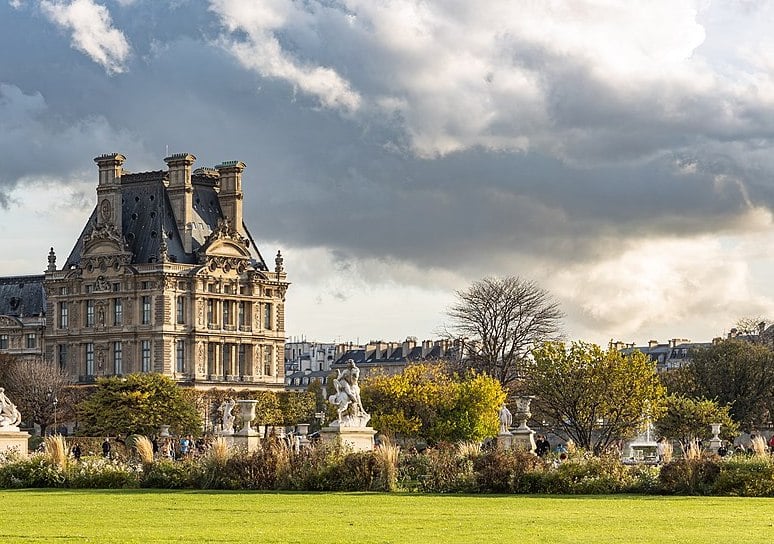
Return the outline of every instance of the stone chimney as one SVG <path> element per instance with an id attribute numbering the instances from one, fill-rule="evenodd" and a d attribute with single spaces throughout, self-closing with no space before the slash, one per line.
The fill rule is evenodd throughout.
<path id="1" fill-rule="evenodd" d="M 242 180 L 242 173 L 246 166 L 242 161 L 227 161 L 220 164 L 215 167 L 218 171 L 220 175 L 220 190 L 219 199 L 224 216 L 230 223 L 232 227 L 239 233 L 244 234 L 243 223 L 243 203 Z"/>
<path id="2" fill-rule="evenodd" d="M 185 253 L 192 253 L 192 241 L 191 224 L 193 216 L 192 204 L 193 188 L 191 179 L 192 167 L 196 157 L 188 153 L 181 153 L 169 156 L 164 159 L 168 167 L 169 184 L 167 191 L 170 200 L 172 211 L 177 223 L 178 230 L 183 241 Z"/>
<path id="3" fill-rule="evenodd" d="M 97 225 L 101 226 L 109 224 L 115 226 L 118 233 L 122 233 L 122 207 L 121 178 L 123 171 L 122 166 L 126 159 L 122 154 L 118 153 L 102 154 L 94 159 L 99 169 L 99 181 L 97 189 Z"/>
<path id="4" fill-rule="evenodd" d="M 651 349 L 657 346 L 658 345 L 658 341 L 656 340 L 649 340 L 648 343 L 648 348 Z"/>

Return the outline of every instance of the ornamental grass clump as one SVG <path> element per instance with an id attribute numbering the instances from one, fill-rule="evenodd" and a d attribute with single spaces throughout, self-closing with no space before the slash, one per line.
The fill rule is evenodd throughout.
<path id="1" fill-rule="evenodd" d="M 756 436 L 751 439 L 751 447 L 756 457 L 760 458 L 769 459 L 768 447 L 765 440 L 762 436 Z"/>
<path id="2" fill-rule="evenodd" d="M 382 485 L 385 491 L 394 492 L 397 488 L 397 477 L 398 465 L 400 454 L 400 447 L 395 444 L 387 437 L 382 437 L 381 442 L 376 448 L 373 453 L 377 461 L 381 474 Z"/>
<path id="3" fill-rule="evenodd" d="M 139 457 L 143 467 L 149 467 L 154 461 L 153 445 L 152 441 L 145 436 L 138 436 L 134 442 L 134 447 Z"/>
<path id="4" fill-rule="evenodd" d="M 54 435 L 45 436 L 44 449 L 45 455 L 51 463 L 57 466 L 62 470 L 66 470 L 68 463 L 68 448 L 64 437 L 59 434 Z"/>

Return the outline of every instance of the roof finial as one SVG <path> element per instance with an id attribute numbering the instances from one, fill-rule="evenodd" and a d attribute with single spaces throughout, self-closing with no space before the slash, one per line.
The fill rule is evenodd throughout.
<path id="1" fill-rule="evenodd" d="M 275 260 L 275 272 L 278 274 L 282 273 L 284 269 L 283 267 L 284 261 L 284 260 L 279 249 L 278 251 Z"/>
<path id="2" fill-rule="evenodd" d="M 48 255 L 48 263 L 47 272 L 52 272 L 56 271 L 56 255 L 52 246 Z"/>

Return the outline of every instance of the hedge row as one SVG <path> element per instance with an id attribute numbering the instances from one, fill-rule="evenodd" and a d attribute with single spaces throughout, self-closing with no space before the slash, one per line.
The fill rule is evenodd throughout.
<path id="1" fill-rule="evenodd" d="M 613 457 L 594 457 L 578 453 L 565 460 L 543 459 L 518 451 L 472 451 L 450 445 L 443 445 L 418 453 L 399 453 L 391 445 L 373 452 L 353 453 L 321 444 L 295 453 L 280 440 L 267 439 L 260 450 L 252 453 L 239 451 L 179 461 L 157 460 L 143 464 L 138 458 L 122 461 L 86 455 L 79 463 L 69 459 L 56 463 L 49 454 L 35 454 L 29 458 L 11 457 L 0 459 L 0 488 L 56 487 L 85 488 L 134 488 L 332 491 L 391 491 L 396 490 L 437 493 L 601 494 L 626 493 L 700 495 L 774 496 L 774 462 L 771 457 L 733 457 L 729 459 L 710 457 L 692 460 L 678 460 L 663 466 L 628 466 Z"/>

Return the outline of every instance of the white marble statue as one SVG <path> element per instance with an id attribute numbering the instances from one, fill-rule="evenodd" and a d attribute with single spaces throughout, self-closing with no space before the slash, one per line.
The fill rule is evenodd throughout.
<path id="1" fill-rule="evenodd" d="M 0 387 L 0 429 L 4 429 L 13 428 L 18 430 L 18 426 L 21 421 L 21 415 L 17 408 L 7 397 L 4 392 L 4 388 Z"/>
<path id="2" fill-rule="evenodd" d="M 337 375 L 333 382 L 335 389 L 335 394 L 329 397 L 329 403 L 336 406 L 339 426 L 365 426 L 370 417 L 363 408 L 360 395 L 359 380 L 360 371 L 351 358 L 347 362 L 347 367 L 343 372 L 337 368 Z"/>
<path id="3" fill-rule="evenodd" d="M 509 428 L 511 427 L 513 418 L 511 413 L 505 404 L 503 404 L 499 411 L 499 419 L 500 425 L 499 430 L 499 434 L 509 434 Z"/>
<path id="4" fill-rule="evenodd" d="M 227 399 L 220 405 L 219 409 L 222 413 L 222 432 L 225 434 L 232 434 L 234 430 L 234 425 L 235 417 L 232 412 L 233 408 L 236 406 L 236 402 L 232 399 Z"/>

